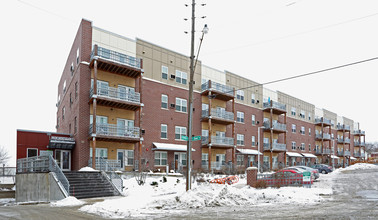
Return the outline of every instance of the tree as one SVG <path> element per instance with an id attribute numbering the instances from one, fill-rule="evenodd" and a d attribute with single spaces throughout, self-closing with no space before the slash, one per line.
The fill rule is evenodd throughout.
<path id="1" fill-rule="evenodd" d="M 1 146 L 0 147 L 0 164 L 5 164 L 10 158 L 10 156 L 8 152 L 5 147 Z"/>
<path id="2" fill-rule="evenodd" d="M 378 142 L 368 142 L 370 143 L 366 143 L 366 151 L 367 153 L 378 152 Z"/>

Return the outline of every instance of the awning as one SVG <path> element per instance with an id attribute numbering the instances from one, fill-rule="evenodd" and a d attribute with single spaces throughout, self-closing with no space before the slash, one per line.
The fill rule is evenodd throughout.
<path id="1" fill-rule="evenodd" d="M 286 154 L 290 157 L 304 157 L 300 154 L 295 152 L 286 152 Z"/>
<path id="2" fill-rule="evenodd" d="M 153 142 L 153 149 L 151 150 L 158 150 L 175 151 L 181 151 L 186 152 L 187 150 L 187 145 L 170 144 L 166 143 L 159 143 Z M 192 147 L 192 151 L 195 151 L 194 147 L 193 149 Z"/>
<path id="3" fill-rule="evenodd" d="M 260 153 L 256 150 L 250 149 L 237 149 L 237 152 L 238 150 L 241 154 L 252 155 L 262 155 L 262 153 Z"/>
<path id="4" fill-rule="evenodd" d="M 332 155 L 331 154 L 331 158 L 334 159 L 339 159 L 339 157 Z"/>
<path id="5" fill-rule="evenodd" d="M 49 144 L 47 148 L 52 149 L 64 149 L 71 150 L 74 148 L 75 144 L 75 139 L 70 137 L 69 137 L 52 136 L 51 135 Z"/>
<path id="6" fill-rule="evenodd" d="M 318 158 L 314 155 L 309 153 L 301 153 L 304 157 L 311 158 Z"/>
<path id="7" fill-rule="evenodd" d="M 350 156 L 350 159 L 353 160 L 357 160 L 357 158 Z"/>

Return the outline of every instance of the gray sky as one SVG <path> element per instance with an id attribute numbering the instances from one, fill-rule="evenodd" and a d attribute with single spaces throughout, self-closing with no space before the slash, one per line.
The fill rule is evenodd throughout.
<path id="1" fill-rule="evenodd" d="M 3 118 L 0 125 L 0 145 L 5 146 L 14 157 L 10 163 L 15 166 L 16 142 L 16 129 L 55 131 L 56 117 L 57 85 L 81 19 L 85 18 L 92 21 L 95 26 L 132 38 L 137 37 L 186 55 L 190 53 L 190 36 L 183 33 L 190 30 L 190 22 L 183 19 L 191 17 L 191 9 L 183 4 L 191 4 L 190 0 L 171 0 L 105 1 L 91 0 L 75 1 L 71 0 L 61 1 L 35 0 L 11 1 L 4 1 L 0 11 L 2 52 L 0 56 L 2 66 L 0 86 L 0 113 Z M 378 56 L 378 1 L 374 0 L 226 0 L 197 0 L 197 17 L 207 16 L 205 19 L 197 19 L 197 28 L 199 32 L 206 22 L 210 29 L 203 42 L 199 59 L 208 66 L 221 70 L 229 71 L 261 83 L 341 65 Z M 376 86 L 378 60 L 367 63 L 293 80 L 270 85 L 267 88 L 284 92 L 351 119 L 360 123 L 361 129 L 366 131 L 366 141 L 378 141 Z M 195 38 L 198 46 L 200 31 Z M 204 8 L 198 5 L 206 2 Z"/>

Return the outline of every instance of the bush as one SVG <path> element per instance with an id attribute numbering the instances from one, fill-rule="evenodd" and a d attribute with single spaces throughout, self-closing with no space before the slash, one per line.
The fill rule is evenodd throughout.
<path id="1" fill-rule="evenodd" d="M 263 180 L 258 180 L 253 186 L 253 187 L 258 189 L 267 188 L 267 183 Z"/>
<path id="2" fill-rule="evenodd" d="M 164 183 L 167 182 L 167 179 L 164 175 L 163 177 L 163 181 Z"/>
<path id="3" fill-rule="evenodd" d="M 149 185 L 154 186 L 158 186 L 158 182 L 154 181 Z"/>

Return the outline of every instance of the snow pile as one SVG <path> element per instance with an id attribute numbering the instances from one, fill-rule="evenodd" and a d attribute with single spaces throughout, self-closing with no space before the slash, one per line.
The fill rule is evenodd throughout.
<path id="1" fill-rule="evenodd" d="M 139 217 L 155 213 L 180 211 L 192 208 L 241 206 L 248 205 L 257 205 L 271 203 L 299 203 L 304 204 L 320 202 L 324 199 L 320 195 L 328 194 L 332 194 L 331 186 L 325 188 L 282 187 L 278 189 L 274 188 L 260 189 L 251 188 L 245 184 L 247 180 L 243 179 L 237 184 L 233 185 L 226 185 L 203 183 L 199 185 L 195 184 L 192 185 L 192 191 L 185 192 L 185 179 L 174 177 L 166 177 L 167 181 L 162 181 L 162 177 L 148 177 L 144 186 L 137 185 L 134 178 L 125 181 L 124 184 L 127 188 L 125 191 L 125 197 L 110 199 L 91 205 L 84 206 L 79 210 L 112 218 Z M 157 182 L 159 186 L 152 186 L 151 182 Z"/>
<path id="2" fill-rule="evenodd" d="M 336 170 L 334 173 L 345 171 L 361 170 L 370 169 L 377 169 L 378 167 L 377 165 L 366 163 L 356 163 L 356 164 L 349 166 L 345 168 L 341 168 Z"/>
<path id="3" fill-rule="evenodd" d="M 79 170 L 80 171 L 84 172 L 93 171 L 98 171 L 90 167 L 84 167 Z"/>
<path id="4" fill-rule="evenodd" d="M 64 199 L 54 202 L 53 202 L 49 205 L 57 207 L 74 206 L 79 206 L 85 204 L 85 202 L 79 200 L 74 197 L 70 196 L 71 197 L 68 197 Z"/>

